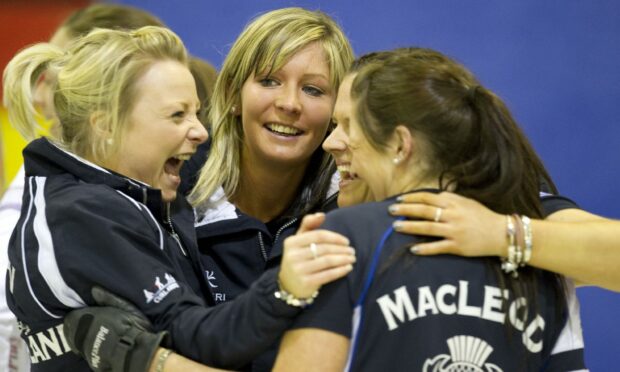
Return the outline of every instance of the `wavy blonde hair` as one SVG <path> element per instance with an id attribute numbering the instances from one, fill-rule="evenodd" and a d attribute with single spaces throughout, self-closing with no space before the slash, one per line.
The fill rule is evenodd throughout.
<path id="1" fill-rule="evenodd" d="M 248 24 L 233 45 L 224 62 L 215 85 L 209 116 L 212 132 L 212 142 L 209 156 L 189 197 L 190 201 L 196 206 L 206 203 L 221 185 L 229 199 L 234 193 L 239 182 L 241 153 L 243 142 L 243 130 L 236 116 L 231 113 L 232 106 L 240 104 L 240 92 L 246 80 L 253 74 L 269 71 L 277 71 L 297 52 L 311 43 L 318 43 L 325 53 L 330 72 L 330 82 L 336 91 L 353 59 L 353 52 L 348 40 L 335 21 L 323 12 L 306 10 L 301 8 L 283 8 L 265 13 Z M 312 157 L 319 163 L 317 177 L 326 172 L 332 160 L 320 147 L 316 150 L 322 153 Z M 310 188 L 302 192 L 313 198 L 322 192 L 323 181 L 317 183 L 310 179 Z"/>
<path id="2" fill-rule="evenodd" d="M 132 31 L 123 31 L 96 29 L 73 43 L 66 52 L 47 43 L 37 44 L 21 51 L 9 62 L 3 74 L 4 94 L 4 104 L 8 111 L 10 121 L 26 139 L 34 139 L 39 125 L 35 119 L 37 115 L 32 103 L 33 85 L 44 71 L 49 70 L 57 77 L 53 95 L 54 107 L 61 126 L 61 137 L 54 139 L 59 145 L 76 154 L 101 164 L 118 146 L 124 124 L 135 99 L 135 83 L 154 62 L 164 60 L 175 60 L 187 66 L 187 52 L 180 38 L 170 30 L 160 27 L 148 26 Z"/>

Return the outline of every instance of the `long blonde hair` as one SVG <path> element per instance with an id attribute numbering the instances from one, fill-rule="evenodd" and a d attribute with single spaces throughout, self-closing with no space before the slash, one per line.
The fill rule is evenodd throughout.
<path id="1" fill-rule="evenodd" d="M 101 29 L 96 29 L 74 42 L 66 52 L 47 43 L 37 44 L 21 51 L 9 62 L 3 74 L 4 94 L 4 104 L 8 111 L 10 121 L 26 139 L 34 139 L 37 129 L 36 112 L 32 103 L 33 85 L 43 72 L 49 69 L 56 77 L 56 84 L 53 90 L 54 108 L 61 126 L 61 137 L 55 139 L 59 145 L 76 154 L 99 163 L 115 151 L 120 141 L 122 127 L 135 99 L 134 84 L 153 62 L 160 60 L 174 60 L 187 65 L 187 53 L 179 37 L 167 28 L 148 26 L 130 32 Z M 97 125 L 92 124 L 95 115 Z"/>
<path id="2" fill-rule="evenodd" d="M 306 10 L 301 8 L 285 8 L 268 12 L 257 18 L 248 25 L 234 43 L 219 74 L 211 102 L 209 117 L 212 131 L 212 143 L 209 157 L 189 198 L 195 206 L 201 205 L 209 199 L 219 187 L 223 187 L 225 195 L 229 198 L 233 195 L 239 182 L 241 154 L 243 143 L 243 130 L 236 115 L 231 114 L 232 106 L 240 104 L 240 92 L 244 83 L 252 74 L 267 71 L 278 71 L 295 53 L 314 41 L 320 45 L 325 53 L 330 71 L 330 82 L 336 91 L 348 68 L 353 59 L 353 52 L 348 40 L 335 21 L 323 12 Z M 320 162 L 317 178 L 327 171 L 331 163 L 330 156 L 319 147 L 322 157 L 316 161 Z M 302 192 L 313 198 L 320 194 L 324 181 L 314 182 L 310 179 L 310 188 Z"/>

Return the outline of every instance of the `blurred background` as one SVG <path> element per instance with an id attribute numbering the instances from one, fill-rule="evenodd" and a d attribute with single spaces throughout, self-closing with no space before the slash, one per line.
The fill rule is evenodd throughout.
<path id="1" fill-rule="evenodd" d="M 570 197 L 586 210 L 612 218 L 620 217 L 620 2 L 612 0 L 587 1 L 579 0 L 549 1 L 524 0 L 518 1 L 458 0 L 384 0 L 380 1 L 360 0 L 317 1 L 279 0 L 248 1 L 236 0 L 127 0 L 114 2 L 138 7 L 153 13 L 179 34 L 192 54 L 207 60 L 219 68 L 231 44 L 248 21 L 262 12 L 286 6 L 298 6 L 326 11 L 340 22 L 358 55 L 366 52 L 404 46 L 420 46 L 433 48 L 452 56 L 470 68 L 484 84 L 504 99 L 538 151 L 563 195 Z M 0 0 L 0 69 L 4 67 L 17 50 L 31 43 L 47 40 L 56 28 L 69 13 L 92 2 L 81 0 Z M 588 367 L 594 371 L 611 371 L 620 359 L 620 294 L 593 288 L 579 288 Z M 0 107 L 0 194 L 10 182 L 21 164 L 21 149 L 25 144 L 7 122 L 5 110 Z"/>

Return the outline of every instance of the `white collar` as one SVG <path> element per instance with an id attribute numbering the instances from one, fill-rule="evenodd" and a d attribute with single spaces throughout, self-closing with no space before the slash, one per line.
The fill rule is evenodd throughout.
<path id="1" fill-rule="evenodd" d="M 196 207 L 195 212 L 196 214 L 195 227 L 197 227 L 225 220 L 229 220 L 239 218 L 236 212 L 236 208 L 226 197 L 223 188 L 220 186 L 204 205 Z"/>

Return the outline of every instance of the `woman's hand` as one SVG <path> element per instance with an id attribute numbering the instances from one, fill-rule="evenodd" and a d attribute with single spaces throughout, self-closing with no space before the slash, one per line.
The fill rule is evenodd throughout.
<path id="1" fill-rule="evenodd" d="M 474 257 L 481 256 L 505 256 L 507 248 L 506 231 L 506 217 L 490 210 L 476 201 L 453 193 L 445 192 L 438 194 L 423 192 L 402 195 L 400 204 L 395 204 L 389 207 L 391 214 L 412 219 L 418 218 L 425 221 L 400 220 L 395 223 L 395 230 L 402 233 L 424 235 L 444 238 L 443 240 L 418 244 L 411 249 L 412 253 L 422 255 L 451 254 Z"/>
<path id="2" fill-rule="evenodd" d="M 304 217 L 296 234 L 284 240 L 283 256 L 279 275 L 279 279 L 282 289 L 298 298 L 307 298 L 312 296 L 322 285 L 343 277 L 352 270 L 352 265 L 355 261 L 355 250 L 349 246 L 349 240 L 340 234 L 325 230 L 317 230 L 326 218 L 323 213 L 312 214 Z"/>

